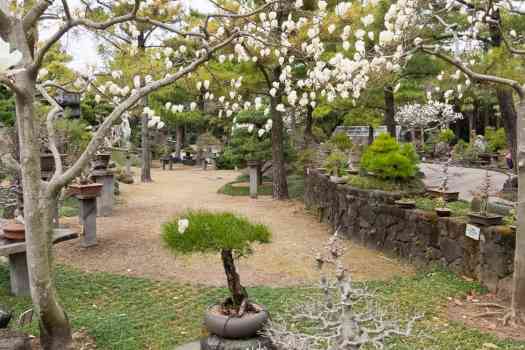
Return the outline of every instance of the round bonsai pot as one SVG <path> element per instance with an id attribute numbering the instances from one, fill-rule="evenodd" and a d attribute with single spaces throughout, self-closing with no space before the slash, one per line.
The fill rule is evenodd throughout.
<path id="1" fill-rule="evenodd" d="M 23 224 L 17 223 L 9 223 L 3 227 L 4 237 L 10 240 L 23 241 L 25 241 L 25 227 Z"/>
<path id="2" fill-rule="evenodd" d="M 236 317 L 228 316 L 221 314 L 219 305 L 214 305 L 208 309 L 205 315 L 204 324 L 207 330 L 211 333 L 223 338 L 230 339 L 242 339 L 254 337 L 265 325 L 269 318 L 268 312 L 261 305 L 255 305 L 258 310 L 261 310 L 256 313 L 247 313 L 240 318 Z"/>
<path id="3" fill-rule="evenodd" d="M 451 215 L 451 210 L 447 208 L 435 208 L 436 213 L 438 216 L 439 217 L 450 217 Z"/>

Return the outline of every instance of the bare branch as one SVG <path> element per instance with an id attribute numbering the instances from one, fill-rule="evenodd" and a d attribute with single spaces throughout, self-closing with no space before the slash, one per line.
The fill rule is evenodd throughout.
<path id="1" fill-rule="evenodd" d="M 525 90 L 520 84 L 520 83 L 514 80 L 491 75 L 478 73 L 469 68 L 463 63 L 457 59 L 449 56 L 439 51 L 433 46 L 421 46 L 419 49 L 425 53 L 435 56 L 452 65 L 453 65 L 459 69 L 473 80 L 480 82 L 487 82 L 499 84 L 508 86 L 514 89 L 521 99 L 525 99 Z"/>
<path id="2" fill-rule="evenodd" d="M 49 49 L 64 36 L 67 32 L 76 27 L 84 27 L 93 30 L 104 30 L 117 24 L 126 22 L 135 19 L 140 5 L 140 0 L 135 0 L 135 4 L 133 9 L 130 13 L 107 20 L 108 21 L 98 22 L 83 18 L 71 19 L 65 23 L 45 42 L 41 49 L 36 53 L 34 62 L 30 70 L 38 70 L 42 64 L 45 56 Z"/>
<path id="3" fill-rule="evenodd" d="M 55 163 L 55 172 L 53 178 L 60 176 L 63 172 L 63 166 L 61 157 L 57 147 L 56 136 L 54 125 L 55 119 L 63 109 L 47 92 L 43 86 L 37 86 L 38 91 L 42 94 L 45 99 L 51 104 L 52 108 L 49 112 L 46 119 L 46 124 L 49 140 L 48 144 L 49 148 L 53 155 Z"/>
<path id="4" fill-rule="evenodd" d="M 36 25 L 37 22 L 47 9 L 52 5 L 53 1 L 51 0 L 39 0 L 28 12 L 23 19 L 23 27 L 26 32 Z"/>
<path id="5" fill-rule="evenodd" d="M 501 36 L 506 46 L 511 53 L 519 55 L 525 55 L 525 50 L 522 50 L 514 48 L 508 39 L 500 28 L 500 30 Z"/>
<path id="6" fill-rule="evenodd" d="M 179 70 L 176 74 L 168 76 L 163 79 L 151 83 L 140 89 L 130 96 L 115 108 L 109 116 L 104 121 L 92 139 L 84 152 L 79 158 L 75 164 L 59 177 L 52 179 L 47 190 L 51 194 L 56 194 L 63 187 L 73 180 L 82 170 L 92 158 L 113 124 L 121 115 L 132 107 L 143 98 L 152 92 L 171 84 L 190 73 L 209 60 L 214 52 L 223 48 L 239 37 L 239 32 L 235 32 L 230 36 L 218 44 L 208 49 L 207 55 L 203 55 L 184 68 Z"/>
<path id="7" fill-rule="evenodd" d="M 68 21 L 69 23 L 72 19 L 72 18 L 68 2 L 66 1 L 68 0 L 62 0 L 62 5 L 64 9 L 65 14 Z"/>

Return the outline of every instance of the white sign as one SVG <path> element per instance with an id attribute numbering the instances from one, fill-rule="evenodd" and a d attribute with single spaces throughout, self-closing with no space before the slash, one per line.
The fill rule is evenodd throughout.
<path id="1" fill-rule="evenodd" d="M 467 224 L 466 227 L 466 236 L 470 238 L 475 240 L 479 240 L 480 238 L 480 231 L 481 231 L 479 227 L 469 224 Z"/>

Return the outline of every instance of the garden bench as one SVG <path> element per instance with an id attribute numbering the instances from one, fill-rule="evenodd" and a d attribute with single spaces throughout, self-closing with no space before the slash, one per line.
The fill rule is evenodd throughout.
<path id="1" fill-rule="evenodd" d="M 5 239 L 1 233 L 0 236 L 0 256 L 7 256 L 9 260 L 10 272 L 11 293 L 16 296 L 26 296 L 30 294 L 29 279 L 26 254 L 26 242 L 22 241 L 14 241 Z M 69 229 L 55 229 L 53 235 L 52 243 L 54 244 L 78 238 L 78 234 Z"/>

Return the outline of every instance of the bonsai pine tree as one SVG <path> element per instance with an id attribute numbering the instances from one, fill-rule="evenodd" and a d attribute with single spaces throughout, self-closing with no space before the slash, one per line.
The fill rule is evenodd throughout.
<path id="1" fill-rule="evenodd" d="M 247 310 L 251 308 L 246 289 L 241 285 L 240 278 L 235 266 L 235 258 L 245 257 L 252 253 L 252 243 L 269 243 L 271 234 L 267 227 L 261 224 L 252 224 L 246 219 L 227 212 L 219 213 L 214 213 L 206 211 L 188 211 L 177 218 L 172 222 L 163 225 L 163 238 L 169 248 L 178 253 L 187 254 L 198 252 L 203 253 L 220 252 L 229 290 L 231 296 L 223 303 L 223 310 L 225 314 L 232 314 L 240 317 Z"/>

